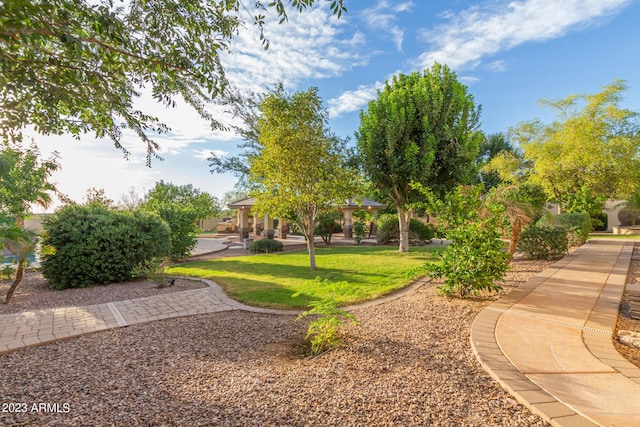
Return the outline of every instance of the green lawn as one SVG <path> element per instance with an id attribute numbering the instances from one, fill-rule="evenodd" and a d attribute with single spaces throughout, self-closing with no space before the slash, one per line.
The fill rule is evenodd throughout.
<path id="1" fill-rule="evenodd" d="M 407 272 L 422 265 L 427 261 L 436 261 L 435 248 L 412 247 L 409 253 L 401 254 L 394 248 L 361 246 L 359 247 L 344 247 L 316 248 L 317 271 L 311 272 L 309 268 L 309 258 L 306 251 L 295 251 L 271 254 L 226 258 L 182 264 L 168 269 L 167 273 L 173 275 L 192 276 L 210 279 L 220 284 L 231 297 L 239 301 L 255 306 L 290 309 L 307 307 L 310 301 L 327 296 L 333 296 L 342 306 L 374 299 L 407 286 L 412 280 L 407 277 Z M 303 291 L 298 297 L 292 298 L 293 293 Z M 326 278 L 331 284 L 319 283 Z M 321 281 L 314 281 L 315 277 L 320 277 Z"/>

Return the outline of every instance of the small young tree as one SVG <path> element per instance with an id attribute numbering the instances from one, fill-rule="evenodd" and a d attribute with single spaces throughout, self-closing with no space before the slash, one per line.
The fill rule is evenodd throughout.
<path id="1" fill-rule="evenodd" d="M 297 92 L 292 95 L 284 93 L 273 93 L 265 97 L 260 106 L 261 117 L 258 122 L 260 143 L 263 147 L 259 155 L 250 157 L 250 181 L 259 189 L 255 192 L 256 202 L 253 208 L 256 212 L 294 220 L 306 238 L 311 270 L 316 270 L 314 242 L 316 222 L 319 213 L 334 203 L 343 201 L 354 194 L 357 175 L 346 163 L 344 152 L 344 143 L 330 133 L 326 125 L 327 114 L 315 87 L 303 92 Z"/>
<path id="2" fill-rule="evenodd" d="M 440 256 L 441 264 L 426 263 L 425 267 L 433 278 L 445 277 L 444 284 L 438 288 L 443 295 L 453 295 L 461 297 L 476 295 L 482 291 L 497 292 L 502 288 L 495 282 L 502 279 L 508 268 L 506 261 L 508 256 L 501 241 L 500 224 L 504 207 L 498 204 L 483 201 L 481 197 L 481 186 L 459 188 L 446 196 L 444 202 L 434 201 L 445 228 L 447 238 L 453 241 Z"/>
<path id="3" fill-rule="evenodd" d="M 51 201 L 51 193 L 56 191 L 56 185 L 49 183 L 50 176 L 59 168 L 55 152 L 48 160 L 42 160 L 38 149 L 35 144 L 26 149 L 18 147 L 6 146 L 0 151 L 0 212 L 4 226 L 0 227 L 0 237 L 8 248 L 12 249 L 18 260 L 15 279 L 10 288 L 5 300 L 7 304 L 24 276 L 24 267 L 28 256 L 35 250 L 34 235 L 24 228 L 24 220 L 28 215 L 31 204 L 38 204 L 44 207 L 48 206 Z"/>

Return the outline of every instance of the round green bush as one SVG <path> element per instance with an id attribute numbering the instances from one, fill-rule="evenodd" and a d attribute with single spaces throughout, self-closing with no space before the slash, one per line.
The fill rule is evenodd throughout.
<path id="1" fill-rule="evenodd" d="M 252 242 L 249 246 L 250 253 L 268 253 L 282 251 L 283 245 L 281 241 L 270 239 L 263 239 Z"/>
<path id="2" fill-rule="evenodd" d="M 527 258 L 534 259 L 545 259 L 550 260 L 562 258 L 568 252 L 569 242 L 566 229 L 562 227 L 553 227 L 553 228 L 534 225 L 524 230 L 521 235 L 518 244 L 518 249 L 524 253 Z"/>
<path id="3" fill-rule="evenodd" d="M 49 280 L 52 286 L 59 289 L 84 287 L 94 284 L 106 284 L 131 280 L 135 269 L 142 264 L 156 258 L 168 257 L 171 249 L 169 227 L 158 215 L 144 212 L 129 212 L 112 210 L 102 205 L 91 204 L 87 205 L 69 205 L 62 208 L 44 221 L 43 255 L 41 261 L 42 275 Z"/>
<path id="4" fill-rule="evenodd" d="M 625 226 L 629 226 L 640 225 L 640 216 L 636 210 L 627 208 L 623 208 L 618 212 L 617 216 L 619 221 L 620 221 L 620 225 Z"/>
<path id="5" fill-rule="evenodd" d="M 400 236 L 398 215 L 383 215 L 378 220 L 378 224 L 376 238 L 378 244 L 388 244 L 394 241 L 398 241 Z M 426 224 L 414 218 L 411 218 L 409 226 L 409 239 L 427 242 L 431 241 L 435 234 L 435 230 L 432 224 Z"/>

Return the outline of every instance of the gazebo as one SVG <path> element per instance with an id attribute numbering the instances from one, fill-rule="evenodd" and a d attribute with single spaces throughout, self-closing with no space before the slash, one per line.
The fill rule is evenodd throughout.
<path id="1" fill-rule="evenodd" d="M 344 204 L 336 204 L 335 207 L 343 213 L 343 228 L 345 237 L 349 238 L 353 237 L 353 213 L 358 210 L 364 209 L 374 214 L 379 209 L 386 207 L 386 205 L 367 198 L 352 199 L 347 199 Z M 253 223 L 250 227 L 249 218 L 252 213 L 251 210 L 256 201 L 254 198 L 246 198 L 229 204 L 228 209 L 237 209 L 237 230 L 241 238 L 247 238 L 251 230 L 256 236 L 260 231 L 259 215 L 253 215 Z M 273 239 L 275 234 L 273 222 L 273 218 L 265 214 L 263 220 L 263 226 L 262 233 L 265 238 Z M 286 221 L 279 221 L 278 226 L 278 236 L 282 239 L 286 239 L 288 227 Z"/>

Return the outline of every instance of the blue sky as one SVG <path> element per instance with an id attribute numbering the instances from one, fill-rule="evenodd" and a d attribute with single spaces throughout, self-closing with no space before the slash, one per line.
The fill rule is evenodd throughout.
<path id="1" fill-rule="evenodd" d="M 626 80 L 629 88 L 625 95 L 624 107 L 640 112 L 640 0 L 559 0 L 477 1 L 465 0 L 439 1 L 345 0 L 348 11 L 341 19 L 331 16 L 327 3 L 301 14 L 291 12 L 288 23 L 267 22 L 266 32 L 272 46 L 266 52 L 261 48 L 256 29 L 249 24 L 232 43 L 233 54 L 223 57 L 230 82 L 242 90 L 263 91 L 281 80 L 289 91 L 304 90 L 311 86 L 318 87 L 329 113 L 331 130 L 342 136 L 353 136 L 359 125 L 359 112 L 393 74 L 420 71 L 437 61 L 449 65 L 482 107 L 481 129 L 487 133 L 504 132 L 519 122 L 539 118 L 546 122 L 553 120 L 553 113 L 538 106 L 538 99 L 558 99 L 574 93 L 592 93 L 618 78 Z M 155 138 L 162 147 L 163 162 L 154 161 L 151 169 L 145 167 L 144 145 L 131 134 L 125 134 L 124 144 L 133 154 L 127 162 L 110 141 L 84 137 L 78 141 L 66 136 L 46 137 L 34 136 L 44 155 L 54 150 L 60 151 L 62 169 L 53 177 L 60 191 L 81 202 L 88 187 L 104 188 L 107 196 L 117 201 L 131 186 L 141 195 L 161 179 L 178 184 L 191 184 L 218 197 L 233 188 L 236 179 L 230 175 L 211 175 L 206 158 L 213 151 L 221 155 L 236 155 L 238 139 L 232 133 L 213 131 L 187 106 L 180 104 L 175 109 L 167 110 L 143 96 L 138 106 L 161 117 L 172 129 L 172 133 Z M 223 122 L 234 123 L 219 107 L 211 106 L 211 111 Z"/>

